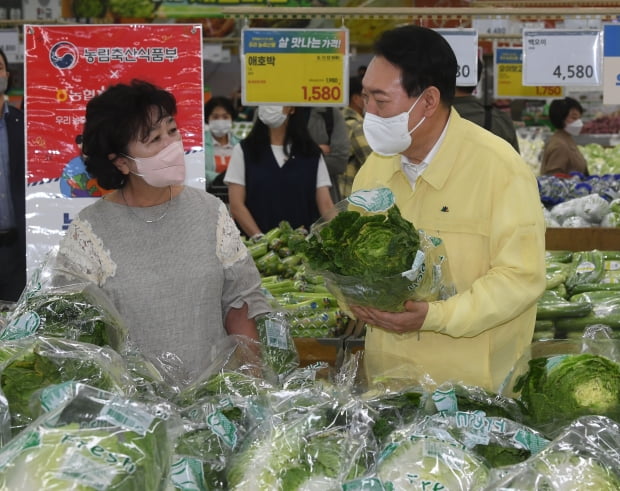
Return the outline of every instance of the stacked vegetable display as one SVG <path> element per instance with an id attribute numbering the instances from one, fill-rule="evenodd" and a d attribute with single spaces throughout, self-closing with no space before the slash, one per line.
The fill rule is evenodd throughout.
<path id="1" fill-rule="evenodd" d="M 582 336 L 585 328 L 596 326 L 604 326 L 609 328 L 612 336 L 620 338 L 620 251 L 602 251 L 594 250 L 577 252 L 563 251 L 548 251 L 546 259 L 547 277 L 547 288 L 538 302 L 536 330 L 533 339 L 559 339 Z"/>
<path id="2" fill-rule="evenodd" d="M 515 489 L 576 489 L 617 490 L 620 485 L 620 341 L 606 339 L 549 341 L 534 344 L 497 393 L 453 382 L 437 386 L 430 380 L 368 379 L 364 369 L 364 352 L 350 353 L 339 368 L 320 363 L 302 367 L 290 332 L 291 317 L 282 309 L 258 319 L 260 342 L 238 336 L 224 337 L 211 351 L 209 368 L 194 381 L 184 380 L 173 356 L 147 361 L 126 337 L 122 320 L 94 285 L 71 285 L 67 287 L 30 289 L 0 333 L 0 489 L 161 490 L 350 490 L 425 489 L 476 490 Z M 587 284 L 592 276 L 569 281 L 574 275 L 563 280 L 563 284 Z"/>
<path id="3" fill-rule="evenodd" d="M 291 334 L 295 337 L 305 337 L 314 338 L 335 337 L 341 334 L 350 320 L 340 308 L 334 295 L 326 288 L 324 278 L 320 275 L 310 273 L 307 269 L 307 263 L 301 250 L 308 233 L 304 228 L 293 229 L 288 222 L 284 221 L 275 228 L 269 231 L 257 240 L 247 240 L 246 244 L 261 275 L 261 281 L 263 288 L 270 298 L 274 307 L 286 313 L 290 323 Z"/>

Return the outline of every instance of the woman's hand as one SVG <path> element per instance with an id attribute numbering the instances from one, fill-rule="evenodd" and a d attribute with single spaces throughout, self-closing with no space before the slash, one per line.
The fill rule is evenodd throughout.
<path id="1" fill-rule="evenodd" d="M 405 312 L 388 312 L 372 308 L 355 305 L 351 305 L 350 309 L 357 319 L 364 321 L 368 325 L 377 327 L 400 334 L 413 331 L 418 331 L 422 326 L 428 312 L 428 302 L 408 301 L 405 304 Z"/>

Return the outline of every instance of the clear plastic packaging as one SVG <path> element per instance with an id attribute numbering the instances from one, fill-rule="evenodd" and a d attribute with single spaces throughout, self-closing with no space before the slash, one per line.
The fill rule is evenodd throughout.
<path id="1" fill-rule="evenodd" d="M 92 489 L 110 491 L 118 490 L 131 491 L 165 489 L 170 467 L 171 443 L 174 439 L 176 420 L 169 405 L 164 403 L 146 405 L 94 388 L 82 386 L 73 396 L 54 407 L 35 421 L 0 450 L 0 489 L 43 490 Z"/>
<path id="2" fill-rule="evenodd" d="M 456 293 L 452 280 L 444 244 L 441 240 L 415 228 L 401 216 L 392 193 L 387 187 L 356 191 L 346 199 L 336 204 L 333 215 L 329 220 L 321 219 L 313 224 L 308 240 L 310 247 L 306 252 L 311 269 L 324 277 L 328 288 L 337 299 L 344 311 L 349 314 L 348 304 L 368 306 L 388 311 L 402 311 L 406 300 L 422 300 L 429 301 L 445 299 Z"/>
<path id="3" fill-rule="evenodd" d="M 620 426 L 615 422 L 602 416 L 584 416 L 575 421 L 561 432 L 546 448 L 522 463 L 492 470 L 486 490 L 509 489 L 535 491 L 561 491 L 570 490 L 615 491 L 620 489 Z"/>

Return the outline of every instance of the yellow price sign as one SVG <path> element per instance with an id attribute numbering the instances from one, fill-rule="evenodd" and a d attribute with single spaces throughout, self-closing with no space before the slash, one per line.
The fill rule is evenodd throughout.
<path id="1" fill-rule="evenodd" d="M 242 100 L 245 105 L 272 104 L 303 106 L 319 105 L 330 106 L 344 105 L 347 101 L 348 83 L 348 31 L 344 29 L 326 29 L 310 30 L 288 29 L 243 29 L 242 34 Z"/>
<path id="2" fill-rule="evenodd" d="M 515 98 L 536 99 L 559 98 L 564 96 L 564 88 L 560 86 L 523 86 L 523 52 L 521 48 L 498 48 L 495 52 L 495 98 Z"/>

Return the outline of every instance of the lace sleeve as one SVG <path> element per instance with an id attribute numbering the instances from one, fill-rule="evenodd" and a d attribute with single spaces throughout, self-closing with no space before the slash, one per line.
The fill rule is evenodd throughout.
<path id="1" fill-rule="evenodd" d="M 104 285 L 107 279 L 116 273 L 116 265 L 111 258 L 109 251 L 105 249 L 103 242 L 93 231 L 88 221 L 76 217 L 72 222 L 65 236 L 60 243 L 58 259 L 66 273 L 84 278 L 100 286 Z"/>
<path id="2" fill-rule="evenodd" d="M 241 239 L 239 230 L 228 212 L 225 204 L 221 203 L 218 213 L 218 217 L 216 237 L 217 243 L 216 252 L 218 258 L 226 268 L 233 265 L 237 262 L 246 258 L 248 254 L 247 249 Z"/>

